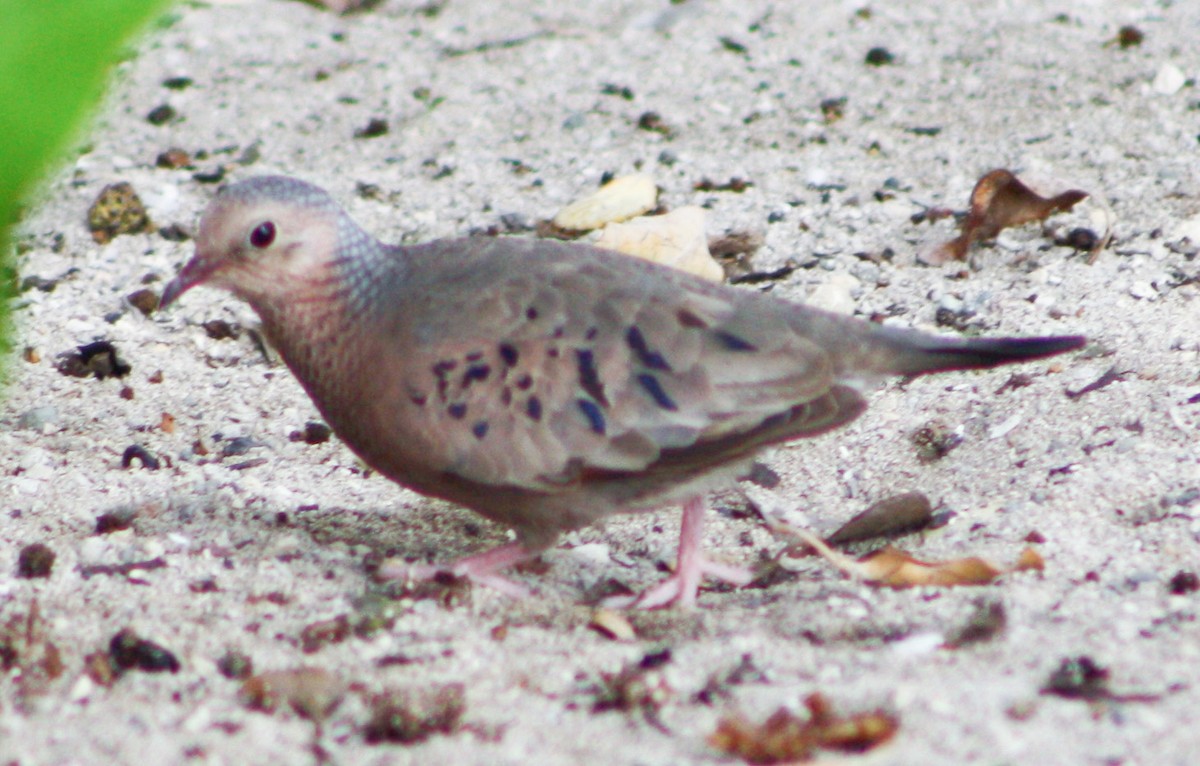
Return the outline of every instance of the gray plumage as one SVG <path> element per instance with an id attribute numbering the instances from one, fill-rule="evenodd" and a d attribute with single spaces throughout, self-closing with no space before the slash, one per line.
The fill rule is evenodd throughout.
<path id="1" fill-rule="evenodd" d="M 881 326 L 808 308 L 761 293 L 708 283 L 693 276 L 587 245 L 511 238 L 450 239 L 409 247 L 383 245 L 357 226 L 324 191 L 307 183 L 283 177 L 261 177 L 224 187 L 202 218 L 194 257 L 163 293 L 164 306 L 199 282 L 223 287 L 249 302 L 262 319 L 264 331 L 340 438 L 376 470 L 406 487 L 461 504 L 517 531 L 522 551 L 530 554 L 551 544 L 557 535 L 614 513 L 682 502 L 732 479 L 764 446 L 829 431 L 862 414 L 866 387 L 879 377 L 987 367 L 1057 354 L 1082 345 L 1082 337 L 972 339 L 946 338 Z"/>

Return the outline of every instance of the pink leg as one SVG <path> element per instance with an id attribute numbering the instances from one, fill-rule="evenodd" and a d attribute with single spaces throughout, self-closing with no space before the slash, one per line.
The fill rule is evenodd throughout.
<path id="1" fill-rule="evenodd" d="M 499 571 L 533 557 L 537 553 L 528 551 L 520 542 L 512 542 L 466 557 L 448 565 L 410 565 L 405 562 L 393 560 L 384 561 L 376 576 L 381 580 L 406 580 L 417 581 L 430 580 L 443 573 L 448 573 L 494 589 L 512 598 L 524 598 L 531 594 L 529 589 L 522 585 L 500 575 Z"/>
<path id="2" fill-rule="evenodd" d="M 739 586 L 747 584 L 751 578 L 751 572 L 745 568 L 709 561 L 702 553 L 704 511 L 703 498 L 697 497 L 687 501 L 683 508 L 680 539 L 675 572 L 657 585 L 635 597 L 616 597 L 606 600 L 606 605 L 620 607 L 630 606 L 648 609 L 672 605 L 688 608 L 695 606 L 701 578 L 705 575 Z"/>

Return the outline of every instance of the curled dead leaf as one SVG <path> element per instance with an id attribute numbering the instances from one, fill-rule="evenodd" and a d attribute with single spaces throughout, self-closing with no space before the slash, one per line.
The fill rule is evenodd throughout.
<path id="1" fill-rule="evenodd" d="M 924 528 L 932 522 L 932 504 L 922 492 L 914 491 L 882 499 L 849 520 L 827 538 L 829 545 L 839 545 L 886 536 L 894 536 Z"/>
<path id="2" fill-rule="evenodd" d="M 971 194 L 970 208 L 958 237 L 944 243 L 922 258 L 933 266 L 951 260 L 964 260 L 971 245 L 977 241 L 995 238 L 1003 229 L 1043 220 L 1054 214 L 1071 210 L 1078 203 L 1089 196 L 1088 192 L 1072 189 L 1051 197 L 1042 197 L 1023 183 L 1008 169 L 995 169 L 986 174 L 978 181 Z"/>
<path id="3" fill-rule="evenodd" d="M 781 707 L 762 724 L 754 724 L 739 714 L 723 717 L 708 739 L 710 745 L 728 754 L 736 756 L 751 764 L 774 764 L 808 759 L 817 749 L 829 749 L 847 752 L 865 752 L 889 740 L 898 728 L 898 719 L 880 710 L 843 717 L 836 716 L 825 698 L 819 694 L 812 694 L 804 702 L 810 714 L 806 720 Z"/>
<path id="4" fill-rule="evenodd" d="M 938 562 L 921 561 L 896 548 L 889 546 L 855 560 L 831 548 L 814 535 L 805 530 L 774 522 L 773 529 L 800 539 L 849 577 L 868 582 L 898 588 L 921 586 L 933 586 L 982 585 L 990 582 L 998 576 L 1012 572 L 1031 570 L 1041 571 L 1044 567 L 1044 560 L 1033 548 L 1027 548 L 1022 552 L 1016 564 L 1007 568 L 978 557 L 969 557 Z"/>

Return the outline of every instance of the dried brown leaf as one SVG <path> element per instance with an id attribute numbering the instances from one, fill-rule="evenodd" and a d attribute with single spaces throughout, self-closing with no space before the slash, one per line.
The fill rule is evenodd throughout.
<path id="1" fill-rule="evenodd" d="M 243 685 L 241 695 L 243 702 L 251 708 L 273 713 L 283 702 L 289 704 L 299 715 L 314 721 L 320 721 L 327 717 L 340 703 L 345 686 L 330 672 L 322 668 L 312 667 L 301 667 L 296 669 L 264 672 L 247 679 Z"/>
<path id="2" fill-rule="evenodd" d="M 880 537 L 897 535 L 927 526 L 932 521 L 932 505 L 923 493 L 914 491 L 886 498 L 875 503 L 848 521 L 826 539 L 830 545 L 840 545 Z"/>
<path id="3" fill-rule="evenodd" d="M 432 689 L 414 690 L 390 690 L 369 699 L 371 718 L 363 729 L 367 743 L 413 744 L 424 741 L 436 734 L 452 734 L 460 728 L 465 710 L 465 686 L 457 683 Z"/>
<path id="4" fill-rule="evenodd" d="M 896 588 L 920 586 L 984 585 L 1001 575 L 1016 571 L 1035 570 L 1042 571 L 1045 562 L 1035 550 L 1028 548 L 1021 554 L 1016 564 L 1010 567 L 1001 566 L 977 557 L 970 557 L 937 562 L 921 561 L 896 548 L 889 546 L 855 560 L 832 549 L 817 537 L 806 531 L 776 522 L 772 528 L 798 538 L 810 546 L 846 575 L 856 579 Z"/>
<path id="5" fill-rule="evenodd" d="M 804 700 L 810 714 L 806 720 L 781 707 L 760 725 L 752 723 L 740 714 L 726 716 L 719 721 L 717 728 L 708 738 L 710 745 L 728 754 L 739 757 L 751 764 L 775 764 L 809 759 L 817 749 L 830 749 L 848 752 L 864 752 L 888 741 L 898 729 L 898 719 L 880 710 L 843 717 L 836 717 L 825 698 L 816 693 Z"/>
<path id="6" fill-rule="evenodd" d="M 958 237 L 943 244 L 925 258 L 928 262 L 936 264 L 951 260 L 964 260 L 971 245 L 977 241 L 995 238 L 1003 229 L 1043 220 L 1054 214 L 1067 211 L 1089 196 L 1087 192 L 1072 189 L 1051 197 L 1042 197 L 1025 185 L 1008 169 L 995 169 L 986 174 L 978 181 L 971 194 L 970 209 Z"/>

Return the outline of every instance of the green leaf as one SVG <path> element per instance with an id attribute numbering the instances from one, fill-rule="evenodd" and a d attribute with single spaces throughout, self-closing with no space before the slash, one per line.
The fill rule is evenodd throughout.
<path id="1" fill-rule="evenodd" d="M 31 192 L 39 176 L 59 157 L 81 122 L 101 96 L 111 66 L 134 35 L 167 6 L 167 0 L 0 0 L 0 275 L 0 347 L 6 346 L 8 301 L 11 273 L 7 263 L 11 233 L 22 199 Z"/>

